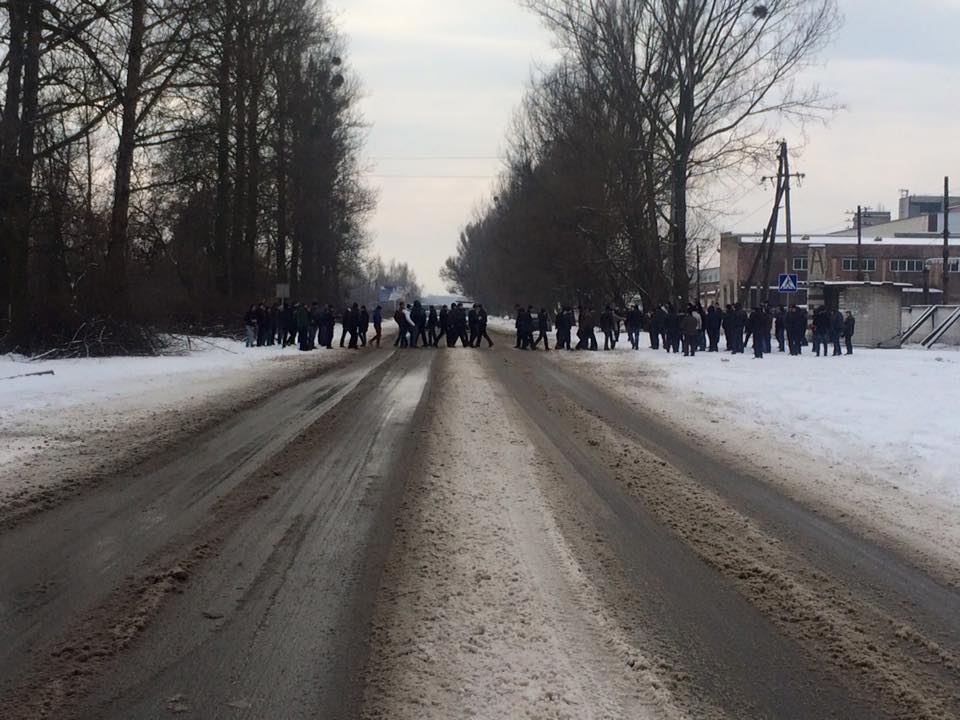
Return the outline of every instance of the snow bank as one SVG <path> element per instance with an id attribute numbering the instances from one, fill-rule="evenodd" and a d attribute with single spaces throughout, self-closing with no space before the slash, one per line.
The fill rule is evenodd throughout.
<path id="1" fill-rule="evenodd" d="M 243 342 L 211 338 L 190 338 L 190 352 L 180 355 L 29 361 L 21 356 L 0 356 L 0 509 L 10 502 L 25 503 L 35 496 L 123 467 L 217 417 L 228 416 L 235 408 L 284 386 L 298 377 L 344 358 L 349 350 L 301 352 L 295 347 L 245 348 Z M 50 371 L 53 375 L 21 376 Z"/>
<path id="2" fill-rule="evenodd" d="M 298 353 L 295 347 L 283 349 L 278 346 L 246 349 L 244 343 L 220 338 L 190 338 L 191 351 L 185 354 L 154 357 L 123 357 L 30 361 L 23 357 L 8 355 L 0 356 L 0 421 L 37 409 L 53 409 L 128 397 L 163 389 L 173 392 L 183 391 L 186 380 L 224 378 L 225 373 L 243 372 L 264 362 Z M 53 371 L 54 376 L 11 377 L 18 375 Z"/>

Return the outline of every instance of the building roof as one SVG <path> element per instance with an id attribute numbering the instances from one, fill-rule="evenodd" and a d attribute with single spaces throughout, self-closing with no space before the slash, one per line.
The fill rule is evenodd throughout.
<path id="1" fill-rule="evenodd" d="M 888 236 L 876 239 L 870 235 L 868 230 L 864 234 L 862 244 L 865 249 L 871 246 L 919 246 L 942 247 L 943 243 L 942 235 L 934 235 L 906 237 Z M 793 235 L 792 244 L 797 246 L 818 245 L 856 245 L 856 238 L 848 236 L 822 235 L 813 236 L 803 235 Z M 731 234 L 732 237 L 745 244 L 758 244 L 762 242 L 762 234 L 751 234 L 743 235 Z M 952 235 L 949 241 L 950 247 L 960 247 L 960 235 Z M 775 238 L 775 245 L 785 245 L 785 239 L 781 234 Z"/>

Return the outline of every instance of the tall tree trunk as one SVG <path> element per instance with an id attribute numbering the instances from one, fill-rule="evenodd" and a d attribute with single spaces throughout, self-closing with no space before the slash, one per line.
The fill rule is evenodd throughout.
<path id="1" fill-rule="evenodd" d="M 230 275 L 228 251 L 228 235 L 230 227 L 230 197 L 231 193 L 230 172 L 230 135 L 232 103 L 232 90 L 231 75 L 233 71 L 233 59 L 235 51 L 234 30 L 236 13 L 234 0 L 225 0 L 225 10 L 221 57 L 218 69 L 218 94 L 219 104 L 217 120 L 217 183 L 216 188 L 213 261 L 216 291 L 222 295 L 230 293 Z"/>
<path id="2" fill-rule="evenodd" d="M 29 271 L 29 248 L 32 196 L 32 180 L 35 161 L 35 135 L 38 115 L 41 31 L 43 8 L 42 3 L 29 3 L 26 24 L 26 38 L 24 52 L 21 118 L 13 185 L 8 212 L 11 228 L 8 258 L 10 269 L 10 341 L 28 350 L 32 332 L 32 306 L 30 300 Z"/>
<path id="3" fill-rule="evenodd" d="M 281 68 L 277 75 L 277 94 L 276 98 L 277 110 L 276 173 L 276 235 L 274 252 L 276 265 L 276 280 L 279 284 L 288 282 L 287 265 L 287 238 L 289 233 L 288 222 L 287 169 L 287 141 L 286 137 L 287 115 L 287 80 L 284 74 L 285 66 L 281 63 Z"/>
<path id="4" fill-rule="evenodd" d="M 14 281 L 15 270 L 12 264 L 12 251 L 14 229 L 11 215 L 15 184 L 16 165 L 20 133 L 20 112 L 23 69 L 25 56 L 24 37 L 26 22 L 26 3 L 22 0 L 14 0 L 7 5 L 9 32 L 6 84 L 3 111 L 0 121 L 0 269 L 0 332 L 5 329 L 12 313 L 11 304 L 11 286 Z"/>
<path id="5" fill-rule="evenodd" d="M 247 160 L 246 105 L 251 71 L 248 60 L 249 26 L 245 3 L 241 3 L 237 20 L 237 45 L 238 53 L 236 58 L 234 124 L 235 160 L 233 184 L 233 198 L 229 254 L 230 264 L 230 297 L 235 299 L 248 292 L 243 259 L 244 241 L 244 223 L 246 203 Z"/>
<path id="6" fill-rule="evenodd" d="M 129 252 L 129 210 L 131 191 L 131 179 L 136 143 L 138 103 L 141 91 L 143 46 L 145 30 L 146 0 L 131 0 L 130 38 L 127 53 L 127 70 L 122 102 L 122 116 L 115 171 L 113 201 L 106 262 L 107 274 L 105 285 L 109 292 L 103 299 L 102 310 L 114 313 L 124 313 L 129 309 L 127 263 Z"/>
<path id="7" fill-rule="evenodd" d="M 244 225 L 244 258 L 246 271 L 250 281 L 250 292 L 255 291 L 257 287 L 257 232 L 259 207 L 260 158 L 259 135 L 259 119 L 260 81 L 251 74 L 251 85 L 247 111 L 247 141 L 248 163 L 246 202 Z M 250 66 L 253 67 L 257 64 L 251 60 Z"/>

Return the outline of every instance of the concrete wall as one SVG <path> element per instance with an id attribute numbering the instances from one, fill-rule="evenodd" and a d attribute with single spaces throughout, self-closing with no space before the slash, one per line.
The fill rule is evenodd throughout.
<path id="1" fill-rule="evenodd" d="M 901 331 L 901 288 L 893 286 L 852 286 L 839 289 L 839 310 L 844 313 L 850 311 L 856 320 L 856 329 L 854 337 L 854 344 L 860 346 L 875 347 L 896 337 Z"/>
<path id="2" fill-rule="evenodd" d="M 913 345 L 918 346 L 920 342 L 952 313 L 956 306 L 941 306 L 934 313 L 932 317 L 925 321 L 919 330 L 906 342 L 905 346 Z M 902 320 L 901 319 L 902 331 L 906 331 L 912 324 L 929 306 L 916 305 L 911 307 L 904 307 L 901 312 Z M 960 346 L 960 321 L 945 334 L 939 343 L 949 345 Z"/>

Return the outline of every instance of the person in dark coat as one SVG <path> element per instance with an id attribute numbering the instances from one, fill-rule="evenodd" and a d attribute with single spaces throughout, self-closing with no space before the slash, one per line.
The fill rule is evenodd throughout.
<path id="1" fill-rule="evenodd" d="M 616 342 L 615 326 L 616 322 L 614 312 L 608 304 L 600 314 L 599 322 L 601 331 L 604 337 L 604 351 L 615 350 Z"/>
<path id="2" fill-rule="evenodd" d="M 651 314 L 649 331 L 651 344 L 651 349 L 655 350 L 659 350 L 661 337 L 664 332 L 664 326 L 666 318 L 665 313 L 662 306 L 658 306 Z"/>
<path id="3" fill-rule="evenodd" d="M 478 329 L 478 335 L 476 343 L 476 347 L 479 347 L 481 340 L 486 340 L 490 349 L 495 345 L 487 333 L 488 323 L 488 314 L 482 303 L 478 303 L 477 307 Z"/>
<path id="4" fill-rule="evenodd" d="M 319 344 L 326 349 L 333 349 L 333 342 L 335 333 L 336 315 L 335 311 L 332 305 L 328 303 L 320 312 L 319 333 Z"/>
<path id="5" fill-rule="evenodd" d="M 699 320 L 699 326 L 697 336 L 697 350 L 705 352 L 707 349 L 706 326 L 706 312 L 698 299 L 695 304 L 694 308 Z"/>
<path id="6" fill-rule="evenodd" d="M 833 356 L 838 356 L 842 355 L 841 343 L 841 339 L 844 329 L 844 316 L 838 309 L 831 314 L 831 340 L 833 344 Z"/>
<path id="7" fill-rule="evenodd" d="M 468 340 L 469 347 L 477 347 L 479 343 L 479 319 L 477 311 L 477 304 L 475 303 L 470 309 L 467 314 Z"/>
<path id="8" fill-rule="evenodd" d="M 448 337 L 449 319 L 449 311 L 445 303 L 441 308 L 438 314 L 438 325 L 437 332 L 434 344 L 434 347 L 438 347 L 441 338 Z M 449 338 L 448 340 L 448 347 L 449 345 Z"/>
<path id="9" fill-rule="evenodd" d="M 642 327 L 642 313 L 638 305 L 634 303 L 627 312 L 625 322 L 629 341 L 633 350 L 638 350 L 640 334 Z"/>
<path id="10" fill-rule="evenodd" d="M 407 336 L 407 325 L 404 313 L 404 304 L 401 300 L 398 304 L 394 314 L 394 319 L 398 327 L 398 334 L 394 344 L 395 347 L 406 348 L 408 343 Z"/>
<path id="11" fill-rule="evenodd" d="M 535 350 L 542 339 L 545 351 L 550 351 L 549 343 L 547 334 L 549 330 L 549 316 L 546 308 L 541 308 L 537 316 L 537 322 L 538 334 L 532 346 Z"/>
<path id="12" fill-rule="evenodd" d="M 564 306 L 557 315 L 556 322 L 556 347 L 559 351 L 561 349 L 572 350 L 572 329 L 573 325 L 572 310 L 568 307 Z"/>
<path id="13" fill-rule="evenodd" d="M 855 331 L 855 319 L 850 311 L 847 311 L 844 321 L 843 328 L 843 335 L 845 342 L 847 355 L 853 355 L 853 346 L 852 341 Z"/>
<path id="14" fill-rule="evenodd" d="M 781 304 L 774 312 L 774 330 L 778 345 L 779 352 L 785 352 L 786 320 L 786 308 Z"/>
<path id="15" fill-rule="evenodd" d="M 515 349 L 521 349 L 522 343 L 522 335 L 521 326 L 524 322 L 522 315 L 526 312 L 518 303 L 515 307 L 515 316 L 516 342 Z"/>
<path id="16" fill-rule="evenodd" d="M 372 322 L 374 329 L 374 336 L 371 340 L 371 345 L 375 342 L 377 347 L 380 347 L 382 336 L 382 321 L 383 317 L 382 312 L 382 306 L 378 304 L 374 310 L 372 316 Z"/>
<path id="17" fill-rule="evenodd" d="M 519 349 L 527 350 L 531 349 L 529 338 L 532 331 L 532 315 L 526 308 L 520 307 L 517 314 L 517 340 Z"/>
<path id="18" fill-rule="evenodd" d="M 243 322 L 245 330 L 245 340 L 247 349 L 255 346 L 257 335 L 257 320 L 256 305 L 252 305 L 244 315 Z"/>
<path id="19" fill-rule="evenodd" d="M 831 328 L 831 321 L 828 311 L 823 307 L 818 307 L 814 312 L 812 321 L 813 329 L 813 339 L 814 351 L 817 357 L 820 357 L 821 347 L 823 351 L 823 356 L 827 357 L 828 344 Z"/>
<path id="20" fill-rule="evenodd" d="M 438 338 L 437 329 L 438 331 L 439 319 L 435 305 L 431 305 L 428 309 L 426 331 L 427 329 L 427 342 L 432 347 L 436 347 Z"/>
<path id="21" fill-rule="evenodd" d="M 675 354 L 679 354 L 682 338 L 682 331 L 681 326 L 682 316 L 674 306 L 670 304 L 667 309 L 666 334 L 666 350 Z"/>
<path id="22" fill-rule="evenodd" d="M 414 326 L 411 340 L 410 347 L 418 347 L 418 342 L 422 339 L 422 346 L 427 348 L 428 342 L 426 330 L 427 318 L 427 314 L 420 301 L 416 299 L 410 311 L 410 318 Z"/>
<path id="23" fill-rule="evenodd" d="M 749 329 L 753 339 L 754 359 L 762 359 L 766 345 L 763 335 L 768 326 L 768 319 L 763 310 L 759 307 L 755 307 L 749 316 Z"/>
<path id="24" fill-rule="evenodd" d="M 801 337 L 805 332 L 803 317 L 795 304 L 792 304 L 787 312 L 783 321 L 790 355 L 796 356 L 801 354 Z"/>
<path id="25" fill-rule="evenodd" d="M 344 323 L 348 325 L 347 330 L 349 336 L 348 349 L 358 349 L 358 345 L 360 318 L 360 309 L 358 303 L 353 303 L 349 309 L 349 317 L 344 317 Z"/>
<path id="26" fill-rule="evenodd" d="M 732 325 L 732 338 L 734 350 L 734 354 L 743 354 L 745 347 L 745 333 L 748 329 L 749 316 L 740 303 L 736 303 L 734 307 Z"/>
<path id="27" fill-rule="evenodd" d="M 686 357 L 690 357 L 695 356 L 698 343 L 698 334 L 700 325 L 699 318 L 696 313 L 695 309 L 692 305 L 688 307 L 687 313 L 680 319 L 682 336 L 683 354 Z"/>
<path id="28" fill-rule="evenodd" d="M 359 307 L 358 322 L 358 338 L 362 347 L 366 347 L 367 343 L 367 335 L 369 330 L 370 320 L 370 316 L 365 304 Z"/>
<path id="29" fill-rule="evenodd" d="M 706 318 L 706 328 L 709 341 L 709 352 L 719 352 L 719 340 L 722 323 L 722 314 L 715 302 L 707 309 Z"/>
<path id="30" fill-rule="evenodd" d="M 309 343 L 310 349 L 314 349 L 318 344 L 322 345 L 323 341 L 322 337 L 323 331 L 323 310 L 316 300 L 311 305 L 310 311 L 311 323 L 309 334 Z"/>
<path id="31" fill-rule="evenodd" d="M 341 348 L 345 348 L 345 342 L 351 327 L 355 327 L 355 319 L 352 312 L 352 309 L 349 305 L 345 307 L 341 316 L 341 336 L 339 344 Z"/>
<path id="32" fill-rule="evenodd" d="M 268 312 L 263 303 L 256 305 L 255 315 L 256 313 L 256 343 L 257 347 L 261 347 L 267 344 L 268 316 Z"/>
<path id="33" fill-rule="evenodd" d="M 299 347 L 301 351 L 309 351 L 311 348 L 311 313 L 305 305 L 297 304 L 295 307 L 295 314 L 299 343 Z"/>

